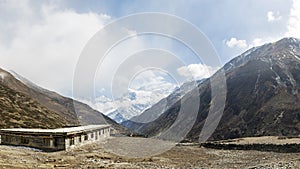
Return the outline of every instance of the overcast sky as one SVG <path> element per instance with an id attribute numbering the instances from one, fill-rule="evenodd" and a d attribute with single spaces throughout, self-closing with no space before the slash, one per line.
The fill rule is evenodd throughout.
<path id="1" fill-rule="evenodd" d="M 214 0 L 167 0 L 163 1 L 157 0 L 142 1 L 138 0 L 98 0 L 34 1 L 0 0 L 0 66 L 7 70 L 13 70 L 23 76 L 43 87 L 56 91 L 67 96 L 72 96 L 72 86 L 73 76 L 77 61 L 85 45 L 93 35 L 107 24 L 112 22 L 121 17 L 141 12 L 161 12 L 178 16 L 188 21 L 196 26 L 207 36 L 214 46 L 223 64 L 244 51 L 250 48 L 264 43 L 278 40 L 284 37 L 291 36 L 300 38 L 300 0 L 247 0 L 243 1 L 237 0 L 228 0 L 224 1 Z M 163 48 L 181 56 L 185 64 L 178 67 L 172 67 L 183 77 L 191 71 L 197 79 L 206 77 L 218 67 L 210 67 L 189 56 L 189 52 L 182 47 L 174 49 L 174 45 L 169 45 L 171 41 L 160 37 L 141 37 L 120 46 L 117 51 L 110 54 L 118 60 L 123 60 L 119 53 L 133 53 L 144 48 Z M 117 67 L 118 63 L 107 60 L 106 67 Z M 102 91 L 107 86 L 103 85 L 96 90 Z M 102 70 L 104 80 L 109 75 Z"/>

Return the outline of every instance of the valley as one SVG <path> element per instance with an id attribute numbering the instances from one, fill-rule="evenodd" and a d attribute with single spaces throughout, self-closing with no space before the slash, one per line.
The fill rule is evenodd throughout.
<path id="1" fill-rule="evenodd" d="M 130 0 L 61 0 L 0 0 L 0 169 L 96 169 L 100 168 L 111 169 L 300 169 L 300 0 L 231 0 L 227 1 L 195 0 L 150 0 L 146 1 Z"/>
<path id="2" fill-rule="evenodd" d="M 48 153 L 25 147 L 0 146 L 0 168 L 300 168 L 300 155 L 299 150 L 300 144 L 299 87 L 300 81 L 299 74 L 300 40 L 292 38 L 285 38 L 276 42 L 253 48 L 232 60 L 210 78 L 197 81 L 195 86 L 188 82 L 182 85 L 183 90 L 176 88 L 167 96 L 157 95 L 155 102 L 144 102 L 149 94 L 137 96 L 138 90 L 118 101 L 126 105 L 124 109 L 120 108 L 111 118 L 94 109 L 87 104 L 62 96 L 57 93 L 42 88 L 15 73 L 10 73 L 4 70 L 0 69 L 1 76 L 0 89 L 1 120 L 0 124 L 1 128 L 13 128 L 17 127 L 32 128 L 55 128 L 91 124 L 110 124 L 114 131 L 110 138 L 64 151 Z M 225 70 L 227 92 L 224 113 L 216 129 L 205 143 L 198 144 L 199 135 L 207 117 L 213 99 L 211 95 L 211 78 L 218 75 L 221 70 Z M 125 119 L 118 119 L 117 114 L 135 108 Z M 182 103 L 188 103 L 183 112 L 185 118 L 178 118 Z M 186 120 L 193 122 L 189 131 L 185 134 Z M 194 115 L 190 114 L 197 104 L 198 99 L 200 100 L 199 109 Z M 175 121 L 182 129 L 173 128 L 169 131 Z M 146 110 L 137 115 L 132 112 Z M 126 137 L 128 136 L 144 136 L 142 137 Z"/>

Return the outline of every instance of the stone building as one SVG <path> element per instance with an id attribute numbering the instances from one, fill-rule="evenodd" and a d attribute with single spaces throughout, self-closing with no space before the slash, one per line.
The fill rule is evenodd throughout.
<path id="1" fill-rule="evenodd" d="M 73 147 L 97 141 L 103 138 L 109 137 L 111 129 L 110 130 L 110 125 L 86 125 L 88 126 L 70 127 L 66 128 L 50 129 L 31 129 L 23 128 L 1 129 L 0 132 L 0 143 L 4 145 L 26 146 L 40 149 L 46 151 L 53 151 L 66 150 Z"/>

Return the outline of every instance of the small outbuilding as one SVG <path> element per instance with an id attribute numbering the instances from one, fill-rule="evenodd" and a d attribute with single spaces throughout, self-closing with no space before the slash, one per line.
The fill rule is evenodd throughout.
<path id="1" fill-rule="evenodd" d="M 85 126 L 71 127 L 66 128 L 50 129 L 33 129 L 23 128 L 1 129 L 0 132 L 0 143 L 4 145 L 26 146 L 40 149 L 46 151 L 53 151 L 66 150 L 73 147 L 78 146 L 97 141 L 110 136 L 110 125 L 89 125 Z"/>

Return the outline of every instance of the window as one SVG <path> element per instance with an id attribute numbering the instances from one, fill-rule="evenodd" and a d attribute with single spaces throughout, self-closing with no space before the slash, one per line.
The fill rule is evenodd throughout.
<path id="1" fill-rule="evenodd" d="M 88 135 L 86 134 L 85 133 L 84 138 L 85 141 L 88 140 Z"/>
<path id="2" fill-rule="evenodd" d="M 82 139 L 80 135 L 78 141 L 81 142 L 82 142 Z"/>
<path id="3" fill-rule="evenodd" d="M 61 139 L 59 138 L 55 138 L 54 141 L 54 146 L 57 147 Z"/>
<path id="4" fill-rule="evenodd" d="M 73 146 L 75 142 L 74 141 L 74 137 L 73 137 L 69 139 L 70 143 L 70 147 L 72 144 Z"/>
<path id="5" fill-rule="evenodd" d="M 29 139 L 25 137 L 21 137 L 21 144 L 29 144 Z"/>
<path id="6" fill-rule="evenodd" d="M 94 138 L 94 133 L 91 133 L 91 138 Z"/>
<path id="7" fill-rule="evenodd" d="M 48 138 L 44 138 L 43 140 L 43 144 L 46 146 L 50 146 L 50 139 Z"/>
<path id="8" fill-rule="evenodd" d="M 5 141 L 3 142 L 11 142 L 11 137 L 6 135 L 1 136 L 4 138 L 1 138 Z"/>

